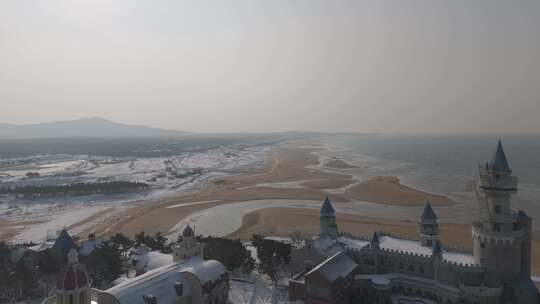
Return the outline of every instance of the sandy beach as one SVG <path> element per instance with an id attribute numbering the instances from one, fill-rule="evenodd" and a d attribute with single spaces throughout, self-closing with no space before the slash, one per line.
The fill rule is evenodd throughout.
<path id="1" fill-rule="evenodd" d="M 390 176 L 377 176 L 357 184 L 347 190 L 347 194 L 351 197 L 358 200 L 374 202 L 391 205 L 404 206 L 422 206 L 428 201 L 435 206 L 446 206 L 456 204 L 446 196 L 432 194 L 417 190 L 400 184 L 399 178 Z"/>
<path id="2" fill-rule="evenodd" d="M 438 205 L 451 204 L 449 199 L 414 190 L 394 182 L 371 180 L 352 187 L 353 191 L 346 191 L 344 188 L 358 182 L 350 174 L 344 173 L 325 172 L 313 168 L 321 164 L 316 152 L 324 149 L 313 142 L 298 141 L 279 146 L 273 147 L 269 153 L 267 163 L 260 169 L 251 173 L 216 179 L 206 187 L 199 190 L 153 201 L 137 203 L 131 208 L 91 229 L 99 235 L 110 235 L 117 232 L 121 232 L 131 236 L 143 230 L 148 233 L 163 232 L 168 231 L 189 214 L 221 204 L 266 199 L 322 200 L 328 195 L 332 201 L 352 203 L 358 199 L 383 204 L 395 204 L 388 197 L 403 199 L 407 204 L 414 205 L 431 201 Z M 207 204 L 188 205 L 176 208 L 166 208 L 174 205 L 206 201 L 215 201 Z M 344 191 L 335 191 L 331 189 L 340 189 Z"/>
<path id="3" fill-rule="evenodd" d="M 152 234 L 158 232 L 168 233 L 180 221 L 193 213 L 223 204 L 269 199 L 322 201 L 327 195 L 333 202 L 355 204 L 356 201 L 366 201 L 390 206 L 419 206 L 429 201 L 438 206 L 454 204 L 448 198 L 419 191 L 400 184 L 397 177 L 378 177 L 363 181 L 356 180 L 349 170 L 362 170 L 362 168 L 335 158 L 326 159 L 323 163 L 317 153 L 326 150 L 320 143 L 312 141 L 294 141 L 286 144 L 274 146 L 269 150 L 266 163 L 260 167 L 239 175 L 213 179 L 207 185 L 191 191 L 172 194 L 165 197 L 134 202 L 119 210 L 103 210 L 66 227 L 77 232 L 78 236 L 83 239 L 90 233 L 107 237 L 118 232 L 133 236 L 142 231 Z M 3 232 L 0 237 L 8 239 L 21 227 L 21 223 L 13 223 L 5 220 L 0 223 Z M 329 162 L 333 168 L 331 171 L 318 169 L 328 168 Z M 296 215 L 302 218 L 302 211 L 297 211 Z M 281 228 L 285 232 L 291 229 Z M 355 216 L 351 215 L 351 222 Z"/>

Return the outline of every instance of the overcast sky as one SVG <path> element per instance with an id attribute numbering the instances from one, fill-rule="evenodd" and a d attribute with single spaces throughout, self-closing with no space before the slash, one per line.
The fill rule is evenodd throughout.
<path id="1" fill-rule="evenodd" d="M 0 122 L 20 124 L 91 117 L 101 117 L 121 122 L 205 132 L 308 130 L 320 131 L 493 133 L 540 132 L 540 1 L 476 0 L 316 1 L 245 0 L 185 1 L 67 0 L 59 1 L 1 0 L 0 8 Z"/>

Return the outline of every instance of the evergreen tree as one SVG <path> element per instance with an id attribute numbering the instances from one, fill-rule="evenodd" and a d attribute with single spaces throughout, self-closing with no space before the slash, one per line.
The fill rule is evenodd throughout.
<path id="1" fill-rule="evenodd" d="M 246 249 L 239 240 L 234 240 L 212 237 L 201 238 L 198 240 L 205 244 L 204 255 L 204 259 L 211 259 L 219 261 L 230 271 L 233 271 L 240 268 L 246 273 L 250 273 L 254 268 L 254 264 L 255 262 L 251 256 L 249 250 Z"/>

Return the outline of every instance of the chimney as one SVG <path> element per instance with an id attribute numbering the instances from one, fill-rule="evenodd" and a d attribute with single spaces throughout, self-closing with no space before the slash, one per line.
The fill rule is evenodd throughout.
<path id="1" fill-rule="evenodd" d="M 178 297 L 182 297 L 183 295 L 183 283 L 177 282 L 174 285 L 175 291 Z"/>
<path id="2" fill-rule="evenodd" d="M 143 296 L 143 300 L 145 304 L 157 304 L 157 298 L 155 296 L 148 294 Z"/>

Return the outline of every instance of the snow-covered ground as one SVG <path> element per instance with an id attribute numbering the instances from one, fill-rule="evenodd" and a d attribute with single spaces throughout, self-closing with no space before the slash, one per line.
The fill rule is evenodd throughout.
<path id="1" fill-rule="evenodd" d="M 148 158 L 135 158 L 131 157 L 121 158 L 86 156 L 76 156 L 64 155 L 58 156 L 46 155 L 37 157 L 11 160 L 1 159 L 0 166 L 0 187 L 10 187 L 32 185 L 56 185 L 74 183 L 83 183 L 107 181 L 123 181 L 144 182 L 156 187 L 176 187 L 190 181 L 200 175 L 211 173 L 225 173 L 238 172 L 259 165 L 264 161 L 268 148 L 264 146 L 237 147 L 224 146 L 202 152 L 186 152 L 170 157 Z M 39 177 L 27 178 L 27 172 L 38 173 Z"/>
<path id="2" fill-rule="evenodd" d="M 111 181 L 120 181 L 143 182 L 152 186 L 150 191 L 108 195 L 97 195 L 32 199 L 28 198 L 18 198 L 0 195 L 0 220 L 5 219 L 12 223 L 11 227 L 21 231 L 11 240 L 18 242 L 32 241 L 39 242 L 45 240 L 48 234 L 84 221 L 84 225 L 78 225 L 70 230 L 70 234 L 78 234 L 103 219 L 129 208 L 131 203 L 143 199 L 154 198 L 180 191 L 188 190 L 203 186 L 212 178 L 240 173 L 259 167 L 265 162 L 269 146 L 224 146 L 203 151 L 192 151 L 169 157 L 153 158 L 123 158 L 59 155 L 45 155 L 13 159 L 0 159 L 0 187 L 13 187 L 35 185 L 62 185 L 74 183 L 89 183 Z M 39 177 L 27 178 L 27 172 L 39 173 Z M 92 218 L 97 212 L 103 215 Z"/>

